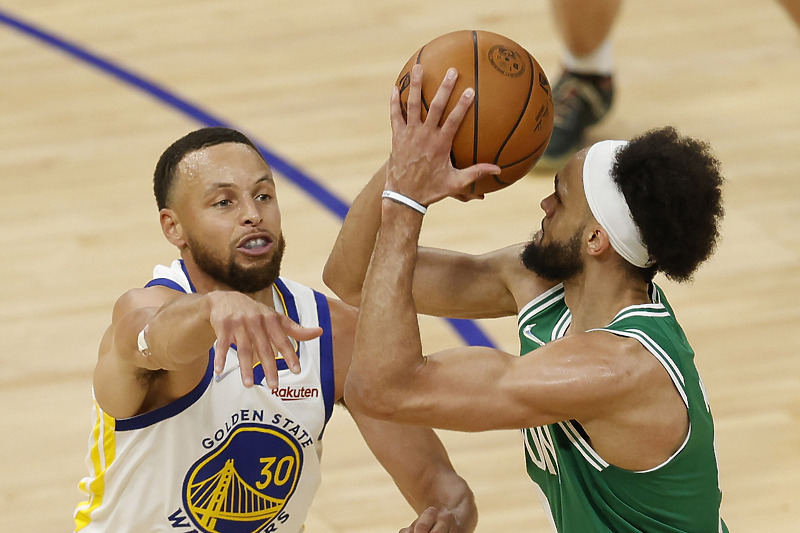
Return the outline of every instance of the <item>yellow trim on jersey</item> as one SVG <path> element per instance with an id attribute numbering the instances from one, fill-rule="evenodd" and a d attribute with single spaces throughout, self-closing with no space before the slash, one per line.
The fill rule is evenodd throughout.
<path id="1" fill-rule="evenodd" d="M 115 419 L 103 411 L 94 400 L 95 423 L 92 432 L 92 446 L 89 453 L 89 458 L 92 465 L 92 475 L 85 478 L 79 484 L 80 490 L 88 495 L 88 500 L 78 504 L 74 516 L 76 533 L 91 523 L 91 515 L 102 503 L 105 490 L 105 472 L 115 457 Z"/>

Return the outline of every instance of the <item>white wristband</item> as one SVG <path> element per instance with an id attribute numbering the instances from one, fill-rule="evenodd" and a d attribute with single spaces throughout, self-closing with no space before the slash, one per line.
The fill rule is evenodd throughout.
<path id="1" fill-rule="evenodd" d="M 382 198 L 387 198 L 397 203 L 399 203 L 411 208 L 423 215 L 425 215 L 427 211 L 427 207 L 406 196 L 396 192 L 388 190 L 384 190 L 382 193 Z"/>

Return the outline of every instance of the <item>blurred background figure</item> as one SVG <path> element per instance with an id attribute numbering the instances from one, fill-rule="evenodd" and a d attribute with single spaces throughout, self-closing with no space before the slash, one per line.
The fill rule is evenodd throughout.
<path id="1" fill-rule="evenodd" d="M 583 147 L 585 130 L 601 121 L 610 111 L 614 98 L 614 57 L 611 34 L 621 8 L 621 0 L 551 0 L 551 9 L 556 27 L 564 47 L 561 60 L 562 70 L 553 87 L 555 126 L 549 146 L 539 163 L 539 168 L 560 169 L 576 151 Z M 796 25 L 800 28 L 800 0 L 779 0 Z"/>

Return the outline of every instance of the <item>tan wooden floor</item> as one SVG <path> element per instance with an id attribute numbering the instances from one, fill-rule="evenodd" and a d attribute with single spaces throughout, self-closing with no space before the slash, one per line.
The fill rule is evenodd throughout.
<path id="1" fill-rule="evenodd" d="M 777 4 L 766 0 L 678 0 L 625 3 L 615 33 L 618 66 L 616 107 L 606 121 L 591 132 L 591 140 L 628 137 L 666 123 L 713 143 L 727 175 L 727 216 L 720 250 L 690 286 L 664 285 L 693 344 L 716 418 L 724 516 L 732 531 L 796 532 L 800 525 L 800 245 L 796 225 L 800 220 L 800 33 Z M 90 429 L 91 373 L 100 337 L 109 320 L 112 304 L 123 291 L 148 281 L 153 264 L 171 261 L 176 255 L 161 235 L 151 191 L 152 168 L 163 147 L 201 122 L 123 81 L 9 25 L 0 23 L 0 247 L 5 251 L 0 262 L 0 510 L 4 531 L 69 532 Z M 555 82 L 560 47 L 545 0 L 380 1 L 136 0 L 5 0 L 0 11 L 78 45 L 161 86 L 221 120 L 247 132 L 348 203 L 389 152 L 388 97 L 398 71 L 413 51 L 435 36 L 457 29 L 483 29 L 504 33 L 529 48 Z M 327 432 L 322 485 L 308 520 L 308 533 L 395 531 L 412 520 L 409 509 L 362 443 L 345 411 L 336 412 Z M 485 434 L 442 433 L 456 466 L 473 485 L 481 512 L 480 532 L 548 531 L 540 505 L 525 474 L 520 436 L 514 431 Z M 521 182 L 478 203 L 443 202 L 428 214 L 422 239 L 427 244 L 478 252 L 526 239 L 542 218 L 538 203 L 551 187 L 552 174 L 536 171 Z M 322 290 L 320 272 L 341 220 L 286 178 L 279 189 L 288 246 L 283 274 Z M 431 350 L 463 342 L 444 321 L 422 318 L 425 348 Z M 480 324 L 501 348 L 517 351 L 513 318 Z"/>

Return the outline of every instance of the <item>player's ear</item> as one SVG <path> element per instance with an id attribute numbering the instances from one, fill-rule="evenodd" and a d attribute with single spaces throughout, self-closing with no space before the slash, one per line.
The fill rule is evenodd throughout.
<path id="1" fill-rule="evenodd" d="M 587 231 L 589 232 L 587 240 L 587 254 L 594 256 L 599 256 L 607 250 L 611 248 L 611 244 L 608 234 L 604 228 L 598 224 L 592 224 L 587 227 Z"/>
<path id="2" fill-rule="evenodd" d="M 169 242 L 179 248 L 183 248 L 186 244 L 183 234 L 183 228 L 176 212 L 169 208 L 165 208 L 160 211 L 160 222 L 163 233 Z"/>

